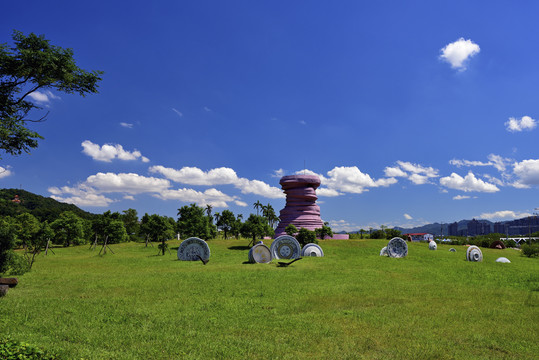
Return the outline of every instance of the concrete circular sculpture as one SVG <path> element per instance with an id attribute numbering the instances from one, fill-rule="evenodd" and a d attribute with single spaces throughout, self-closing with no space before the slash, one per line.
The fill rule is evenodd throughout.
<path id="1" fill-rule="evenodd" d="M 386 246 L 382 248 L 380 252 L 380 256 L 388 256 L 387 247 L 388 246 Z"/>
<path id="2" fill-rule="evenodd" d="M 408 251 L 408 247 L 406 241 L 399 237 L 394 237 L 396 238 L 391 239 L 388 244 L 387 247 L 388 256 L 394 258 L 401 258 L 407 256 Z"/>
<path id="3" fill-rule="evenodd" d="M 500 258 L 496 259 L 496 262 L 501 263 L 511 263 L 511 261 L 505 257 L 498 257 Z"/>
<path id="4" fill-rule="evenodd" d="M 450 248 L 449 251 L 452 252 L 456 252 L 456 249 L 452 248 Z"/>
<path id="5" fill-rule="evenodd" d="M 286 202 L 285 207 L 280 212 L 280 222 L 275 231 L 275 238 L 286 234 L 285 229 L 289 224 L 293 224 L 297 229 L 304 228 L 311 230 L 318 228 L 322 228 L 324 224 L 320 216 L 320 208 L 316 203 L 317 198 L 316 189 L 320 186 L 321 182 L 320 178 L 315 175 L 290 175 L 281 177 L 279 182 L 286 196 Z"/>
<path id="6" fill-rule="evenodd" d="M 180 245 L 178 249 L 177 255 L 179 260 L 186 261 L 198 261 L 202 259 L 207 261 L 210 257 L 210 251 L 209 247 L 205 241 L 199 238 L 195 237 L 191 237 L 183 241 Z"/>
<path id="7" fill-rule="evenodd" d="M 301 256 L 322 257 L 324 256 L 324 253 L 322 249 L 319 245 L 313 243 L 309 243 L 304 246 L 301 252 Z"/>
<path id="8" fill-rule="evenodd" d="M 272 258 L 279 259 L 295 259 L 300 257 L 301 251 L 301 247 L 298 241 L 294 237 L 287 235 L 282 235 L 275 239 L 271 245 L 270 250 Z"/>
<path id="9" fill-rule="evenodd" d="M 429 250 L 436 250 L 437 248 L 437 243 L 434 241 L 430 241 L 429 244 Z"/>
<path id="10" fill-rule="evenodd" d="M 262 244 L 257 244 L 250 249 L 248 254 L 250 263 L 267 263 L 271 262 L 272 258 L 270 250 L 266 245 Z"/>
<path id="11" fill-rule="evenodd" d="M 481 250 L 476 246 L 469 246 L 466 253 L 466 257 L 467 261 L 478 262 L 482 261 L 483 257 Z"/>

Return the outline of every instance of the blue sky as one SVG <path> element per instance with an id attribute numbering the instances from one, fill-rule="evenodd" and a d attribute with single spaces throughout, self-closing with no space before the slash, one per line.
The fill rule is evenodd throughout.
<path id="1" fill-rule="evenodd" d="M 86 1 L 14 1 L 1 3 L 0 42 L 11 43 L 12 30 L 45 35 L 54 45 L 72 48 L 80 68 L 105 71 L 98 93 L 83 97 L 43 91 L 32 96 L 50 112 L 47 122 L 31 126 L 46 138 L 31 154 L 13 157 L 2 154 L 0 188 L 19 188 L 74 204 L 90 212 L 119 211 L 134 207 L 141 217 L 146 212 L 176 217 L 178 207 L 194 202 L 249 215 L 256 200 L 280 210 L 286 202 L 279 185 L 280 176 L 306 172 L 320 175 L 323 183 L 318 193 L 322 217 L 336 230 L 354 230 L 382 225 L 410 227 L 432 222 L 451 222 L 474 217 L 497 221 L 529 216 L 539 205 L 539 84 L 538 2 L 343 1 L 335 3 L 316 1 Z"/>

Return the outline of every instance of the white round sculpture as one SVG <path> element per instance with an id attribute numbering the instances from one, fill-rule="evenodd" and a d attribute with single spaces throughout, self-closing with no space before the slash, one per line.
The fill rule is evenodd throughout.
<path id="1" fill-rule="evenodd" d="M 271 245 L 270 250 L 272 258 L 279 259 L 295 259 L 300 257 L 301 251 L 301 247 L 298 241 L 294 237 L 287 235 L 281 235 L 275 239 Z"/>
<path id="2" fill-rule="evenodd" d="M 496 259 L 496 262 L 501 263 L 511 263 L 511 261 L 505 257 L 498 257 L 500 258 Z"/>
<path id="3" fill-rule="evenodd" d="M 436 250 L 437 248 L 437 243 L 434 241 L 430 241 L 429 244 L 429 250 Z"/>
<path id="4" fill-rule="evenodd" d="M 408 247 L 406 241 L 399 237 L 395 237 L 388 242 L 387 248 L 388 256 L 394 258 L 401 258 L 407 256 L 408 251 Z"/>
<path id="5" fill-rule="evenodd" d="M 466 257 L 467 261 L 478 262 L 482 261 L 483 257 L 481 250 L 476 246 L 469 246 L 466 253 Z"/>
<path id="6" fill-rule="evenodd" d="M 380 252 L 380 256 L 388 256 L 387 247 L 388 246 L 384 247 L 383 247 Z"/>
<path id="7" fill-rule="evenodd" d="M 301 252 L 301 256 L 322 257 L 324 256 L 324 253 L 322 249 L 319 245 L 313 243 L 309 243 L 304 246 Z"/>
<path id="8" fill-rule="evenodd" d="M 183 241 L 180 245 L 178 249 L 177 255 L 179 260 L 186 261 L 198 261 L 202 259 L 205 260 L 209 260 L 210 256 L 210 251 L 209 247 L 205 241 L 199 238 L 195 237 L 191 237 Z"/>
<path id="9" fill-rule="evenodd" d="M 272 258 L 270 250 L 266 245 L 262 244 L 259 243 L 251 248 L 248 253 L 249 261 L 252 263 L 267 263 L 271 262 Z"/>
<path id="10" fill-rule="evenodd" d="M 449 251 L 452 252 L 456 252 L 456 249 L 452 248 L 450 248 Z"/>

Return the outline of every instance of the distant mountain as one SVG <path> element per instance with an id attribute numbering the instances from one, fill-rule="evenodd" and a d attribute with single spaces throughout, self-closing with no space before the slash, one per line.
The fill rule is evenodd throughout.
<path id="1" fill-rule="evenodd" d="M 62 203 L 48 197 L 44 197 L 21 189 L 0 189 L 0 216 L 16 216 L 22 213 L 29 212 L 41 221 L 47 220 L 50 222 L 54 221 L 63 211 L 72 211 L 81 218 L 90 219 L 96 215 L 85 211 L 72 204 Z"/>

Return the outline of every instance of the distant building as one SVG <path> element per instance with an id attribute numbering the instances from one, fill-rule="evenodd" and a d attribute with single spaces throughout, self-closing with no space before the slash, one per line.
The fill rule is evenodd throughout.
<path id="1" fill-rule="evenodd" d="M 15 194 L 14 199 L 10 200 L 14 203 L 20 204 L 21 202 L 21 200 L 20 200 L 18 195 L 16 195 Z"/>
<path id="2" fill-rule="evenodd" d="M 467 223 L 467 235 L 469 236 L 486 235 L 490 233 L 491 233 L 490 226 L 490 224 L 488 223 L 481 222 L 474 219 L 473 219 Z"/>
<path id="3" fill-rule="evenodd" d="M 425 233 L 410 233 L 402 235 L 409 241 L 413 241 L 415 242 L 424 241 L 430 241 L 434 240 L 434 236 L 433 234 Z"/>
<path id="4" fill-rule="evenodd" d="M 496 222 L 495 224 L 494 222 L 494 233 L 506 234 L 508 230 L 508 226 L 504 223 L 500 222 Z"/>
<path id="5" fill-rule="evenodd" d="M 458 236 L 458 224 L 459 223 L 455 222 L 448 225 L 448 235 L 451 236 Z"/>

